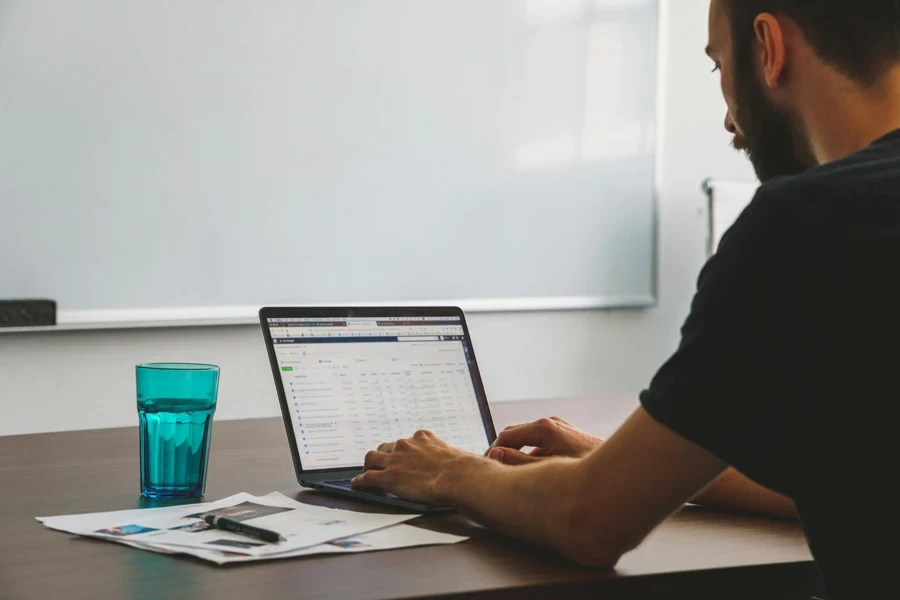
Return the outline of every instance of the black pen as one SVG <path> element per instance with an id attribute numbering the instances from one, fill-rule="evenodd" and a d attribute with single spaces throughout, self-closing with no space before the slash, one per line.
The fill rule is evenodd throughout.
<path id="1" fill-rule="evenodd" d="M 266 542 L 278 543 L 287 539 L 276 532 L 246 524 L 235 520 L 224 517 L 212 515 L 207 515 L 204 519 L 206 523 L 218 529 L 234 533 L 243 535 Z"/>

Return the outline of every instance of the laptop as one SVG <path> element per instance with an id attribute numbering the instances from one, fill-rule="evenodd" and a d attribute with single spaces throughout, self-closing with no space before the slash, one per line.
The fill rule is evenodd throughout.
<path id="1" fill-rule="evenodd" d="M 420 512 L 431 512 L 444 509 L 410 501 L 379 490 L 357 490 L 350 487 L 350 479 L 361 473 L 366 453 L 383 443 L 410 437 L 418 430 L 427 429 L 456 446 L 481 456 L 497 438 L 463 312 L 458 308 L 288 308 L 264 307 L 259 314 L 298 481 L 303 487 Z"/>

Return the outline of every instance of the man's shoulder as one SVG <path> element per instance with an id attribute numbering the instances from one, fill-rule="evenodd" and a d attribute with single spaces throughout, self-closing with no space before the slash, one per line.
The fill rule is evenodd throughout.
<path id="1" fill-rule="evenodd" d="M 799 202 L 805 199 L 819 200 L 830 197 L 843 197 L 850 189 L 857 193 L 870 187 L 874 189 L 885 184 L 900 185 L 900 140 L 891 139 L 877 142 L 866 148 L 841 159 L 811 168 L 804 172 L 794 175 L 775 178 L 761 185 L 757 194 L 764 201 L 772 202 L 783 199 Z"/>
<path id="2" fill-rule="evenodd" d="M 853 205 L 845 201 L 851 197 L 858 200 L 868 195 L 868 190 L 881 192 L 886 188 L 900 188 L 900 159 L 894 171 L 882 169 L 862 152 L 845 159 L 813 168 L 799 174 L 775 178 L 760 185 L 751 201 L 734 224 L 729 233 L 732 239 L 737 238 L 746 243 L 754 239 L 765 240 L 769 245 L 784 237 L 793 238 L 817 225 L 823 215 L 839 217 L 842 212 L 853 209 Z"/>
<path id="3" fill-rule="evenodd" d="M 803 185 L 795 182 L 796 177 L 786 177 L 769 181 L 759 187 L 751 200 L 721 239 L 716 254 L 727 255 L 736 252 L 745 255 L 764 246 L 769 246 L 784 234 L 783 217 L 785 204 L 796 195 L 795 189 L 803 189 Z"/>
<path id="4" fill-rule="evenodd" d="M 852 163 L 847 164 L 829 164 L 816 167 L 795 175 L 778 177 L 763 183 L 758 189 L 754 200 L 762 203 L 775 204 L 785 200 L 792 200 L 796 201 L 832 192 L 836 186 L 853 179 Z"/>

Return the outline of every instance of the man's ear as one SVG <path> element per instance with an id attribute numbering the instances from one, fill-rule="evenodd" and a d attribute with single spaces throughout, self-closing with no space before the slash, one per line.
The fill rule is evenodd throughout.
<path id="1" fill-rule="evenodd" d="M 767 86 L 772 89 L 778 86 L 785 69 L 786 53 L 784 30 L 776 17 L 769 13 L 764 13 L 757 16 L 754 22 L 754 29 L 761 53 L 760 61 L 764 80 Z"/>

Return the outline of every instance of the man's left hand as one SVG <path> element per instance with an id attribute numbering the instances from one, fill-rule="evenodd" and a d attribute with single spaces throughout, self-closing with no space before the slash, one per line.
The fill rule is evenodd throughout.
<path id="1" fill-rule="evenodd" d="M 452 446 L 429 431 L 418 431 L 410 438 L 380 445 L 377 450 L 368 452 L 365 458 L 364 472 L 352 480 L 352 488 L 379 488 L 408 500 L 435 505 L 448 505 L 454 472 L 467 460 L 485 460 Z"/>

